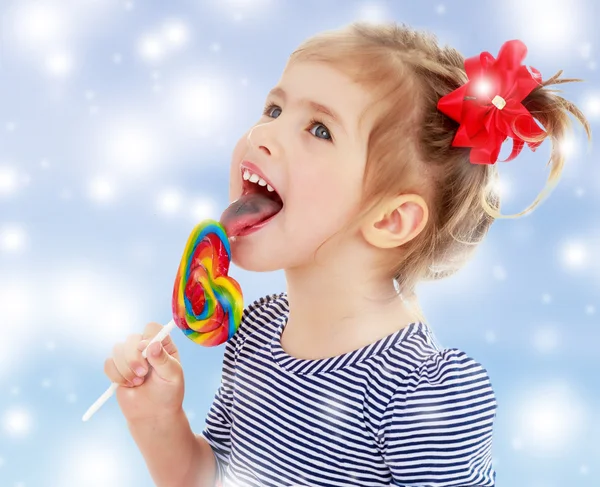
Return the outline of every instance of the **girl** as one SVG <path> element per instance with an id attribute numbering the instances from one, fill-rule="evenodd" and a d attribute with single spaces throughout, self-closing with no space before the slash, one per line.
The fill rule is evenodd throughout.
<path id="1" fill-rule="evenodd" d="M 194 435 L 182 410 L 184 383 L 177 350 L 169 338 L 151 347 L 147 363 L 140 352 L 161 327 L 150 323 L 143 335 L 130 336 L 105 363 L 108 378 L 123 385 L 117 392 L 119 404 L 156 484 L 164 487 L 205 486 L 345 486 L 493 486 L 492 439 L 497 402 L 485 368 L 460 350 L 440 348 L 418 310 L 414 287 L 421 279 L 438 279 L 454 272 L 499 215 L 499 200 L 493 191 L 500 144 L 508 137 L 514 138 L 514 155 L 527 143 L 533 150 L 548 136 L 553 144 L 549 188 L 557 179 L 564 162 L 560 142 L 569 127 L 569 111 L 590 131 L 586 120 L 577 108 L 547 89 L 546 85 L 567 82 L 558 75 L 543 83 L 538 71 L 521 66 L 526 48 L 516 40 L 505 44 L 496 60 L 488 52 L 467 61 L 454 49 L 439 47 L 433 37 L 403 26 L 355 24 L 311 38 L 292 54 L 280 80 L 268 96 L 264 114 L 235 147 L 231 165 L 230 205 L 221 218 L 232 240 L 233 261 L 242 268 L 257 271 L 285 270 L 288 292 L 261 298 L 246 308 L 239 331 L 226 345 L 222 380 L 202 434 Z"/>

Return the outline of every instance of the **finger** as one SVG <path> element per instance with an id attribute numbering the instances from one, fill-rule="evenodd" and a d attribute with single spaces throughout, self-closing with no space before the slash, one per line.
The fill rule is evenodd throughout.
<path id="1" fill-rule="evenodd" d="M 138 385 L 142 382 L 134 379 L 139 379 L 129 365 L 125 357 L 125 344 L 121 343 L 114 346 L 113 353 L 113 360 L 118 372 L 122 375 L 125 380 L 133 385 Z"/>
<path id="2" fill-rule="evenodd" d="M 168 354 L 164 347 L 159 343 L 154 343 L 149 346 L 147 357 L 155 373 L 164 380 L 172 382 L 180 379 L 182 375 L 182 371 L 181 366 L 175 358 Z"/>
<path id="3" fill-rule="evenodd" d="M 143 335 L 143 339 L 150 339 L 154 338 L 163 327 L 163 326 L 157 323 L 151 322 L 146 325 L 146 326 L 142 335 Z"/>
<path id="4" fill-rule="evenodd" d="M 164 349 L 169 355 L 173 356 L 177 354 L 178 352 L 177 348 L 175 345 L 173 340 L 169 337 L 167 341 L 163 340 L 162 344 Z"/>
<path id="5" fill-rule="evenodd" d="M 165 346 L 163 343 L 163 347 L 168 354 L 178 359 L 178 351 L 172 340 Z M 143 340 L 139 342 L 137 349 L 142 353 L 146 350 L 146 354 L 150 352 L 147 349 L 151 342 L 150 340 Z"/>
<path id="6" fill-rule="evenodd" d="M 107 358 L 104 364 L 104 371 L 110 381 L 118 384 L 121 386 L 132 387 L 132 384 L 126 380 L 118 370 L 114 362 L 113 358 Z"/>
<path id="7" fill-rule="evenodd" d="M 157 323 L 151 322 L 146 327 L 143 334 L 143 339 L 149 341 L 155 337 L 155 336 L 165 327 Z M 164 346 L 168 353 L 176 353 L 177 349 L 175 345 L 172 340 L 170 335 L 167 335 L 161 342 L 163 346 Z"/>
<path id="8" fill-rule="evenodd" d="M 144 377 L 148 370 L 147 362 L 143 357 L 141 351 L 138 350 L 138 346 L 142 339 L 142 335 L 138 334 L 134 334 L 127 337 L 124 347 L 125 359 L 130 369 L 139 377 Z"/>

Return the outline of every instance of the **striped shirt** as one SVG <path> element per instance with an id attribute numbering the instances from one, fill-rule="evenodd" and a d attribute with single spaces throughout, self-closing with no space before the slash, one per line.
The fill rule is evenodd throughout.
<path id="1" fill-rule="evenodd" d="M 286 354 L 280 343 L 289 308 L 286 293 L 262 297 L 246 308 L 238 332 L 226 345 L 221 384 L 209 412 L 203 434 L 215 453 L 218 469 L 218 482 L 225 487 L 327 487 L 342 486 L 381 487 L 385 486 L 440 487 L 495 486 L 495 473 L 492 466 L 492 434 L 497 405 L 489 378 L 484 368 L 459 350 L 439 348 L 430 329 L 422 323 L 414 323 L 368 346 L 339 356 L 316 360 L 299 359 Z"/>

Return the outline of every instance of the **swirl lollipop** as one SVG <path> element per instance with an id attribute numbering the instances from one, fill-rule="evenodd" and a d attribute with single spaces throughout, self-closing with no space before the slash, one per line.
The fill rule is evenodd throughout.
<path id="1" fill-rule="evenodd" d="M 206 220 L 196 226 L 187 241 L 175 280 L 172 298 L 173 319 L 152 339 L 142 354 L 145 359 L 148 348 L 153 342 L 162 341 L 176 325 L 194 342 L 204 346 L 216 346 L 225 342 L 235 334 L 239 327 L 243 311 L 243 295 L 238 282 L 228 276 L 231 253 L 229 242 L 224 228 L 218 221 Z M 82 419 L 86 422 L 116 391 L 118 384 L 112 383 L 102 396 L 87 410 Z"/>
<path id="2" fill-rule="evenodd" d="M 188 338 L 202 346 L 214 346 L 222 344 L 234 335 L 239 326 L 243 310 L 242 292 L 238 283 L 228 275 L 231 256 L 230 246 L 224 228 L 217 222 L 207 220 L 198 225 L 191 234 L 186 245 L 176 278 L 173 292 L 172 307 L 175 322 Z"/>

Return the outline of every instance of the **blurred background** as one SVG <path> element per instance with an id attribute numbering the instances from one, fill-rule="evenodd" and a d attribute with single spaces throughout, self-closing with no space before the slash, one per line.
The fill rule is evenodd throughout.
<path id="1" fill-rule="evenodd" d="M 288 55 L 307 36 L 357 20 L 379 21 L 394 20 L 432 31 L 469 57 L 486 50 L 496 56 L 503 42 L 518 37 L 530 47 L 526 63 L 538 68 L 546 79 L 563 68 L 567 77 L 584 78 L 584 83 L 562 86 L 564 96 L 578 104 L 597 130 L 600 117 L 600 36 L 594 20 L 600 18 L 600 5 L 592 0 L 396 1 L 173 0 L 168 2 L 109 0 L 2 0 L 0 7 L 0 487 L 112 487 L 153 485 L 113 397 L 88 423 L 81 423 L 81 415 L 109 385 L 102 366 L 114 343 L 143 328 L 148 321 L 169 322 L 172 285 L 183 248 L 194 223 L 207 217 L 217 218 L 228 203 L 228 166 L 235 141 L 260 115 L 267 91 L 276 84 Z M 448 280 L 421 286 L 422 303 L 431 326 L 444 346 L 461 348 L 487 367 L 499 400 L 493 457 L 500 487 L 600 486 L 600 349 L 600 166 L 580 130 L 564 143 L 570 155 L 560 186 L 530 217 L 495 222 L 489 237 L 463 271 Z M 195 430 L 200 431 L 219 382 L 223 346 L 206 350 L 174 332 L 186 373 L 186 411 Z M 501 164 L 504 213 L 518 212 L 530 203 L 545 184 L 550 146 L 547 141 L 535 154 L 526 148 L 514 164 Z M 248 302 L 264 294 L 284 290 L 283 273 L 251 274 L 234 267 L 231 274 L 241 282 Z"/>

